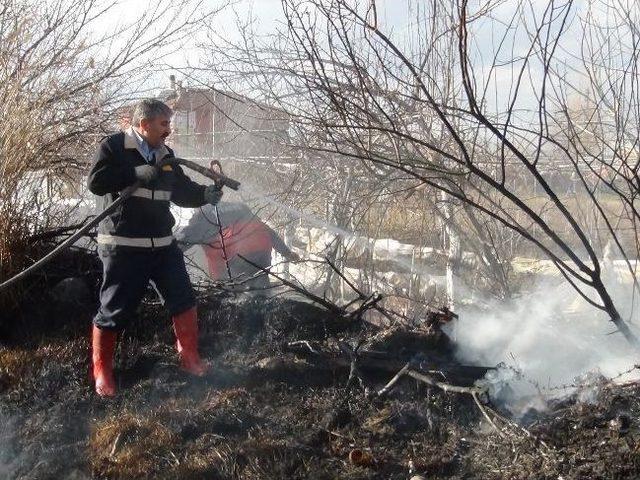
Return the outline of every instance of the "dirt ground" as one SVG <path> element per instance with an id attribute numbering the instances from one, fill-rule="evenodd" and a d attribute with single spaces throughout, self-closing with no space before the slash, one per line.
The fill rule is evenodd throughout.
<path id="1" fill-rule="evenodd" d="M 212 364 L 212 373 L 200 379 L 185 376 L 177 367 L 169 318 L 160 305 L 148 301 L 141 310 L 139 319 L 125 332 L 118 348 L 116 377 L 121 391 L 115 400 L 102 400 L 93 393 L 90 382 L 88 342 L 94 292 L 75 291 L 76 305 L 58 298 L 33 307 L 29 314 L 32 324 L 13 325 L 0 350 L 0 478 L 17 479 L 154 478 L 179 479 L 408 479 L 417 474 L 429 479 L 632 478 L 640 477 L 640 387 L 636 384 L 618 386 L 602 385 L 595 400 L 587 404 L 570 397 L 554 405 L 548 412 L 529 415 L 526 422 L 519 426 L 488 405 L 481 410 L 470 395 L 447 392 L 404 378 L 388 395 L 380 397 L 375 394 L 394 374 L 374 368 L 361 368 L 362 384 L 355 382 L 348 387 L 349 368 L 289 352 L 287 342 L 307 340 L 312 348 L 335 346 L 340 339 L 352 345 L 361 340 L 385 357 L 402 362 L 418 354 L 445 362 L 454 362 L 451 346 L 439 332 L 396 329 L 382 332 L 366 323 L 339 318 L 298 298 L 280 295 L 269 299 L 210 292 L 200 299 L 203 356 Z"/>

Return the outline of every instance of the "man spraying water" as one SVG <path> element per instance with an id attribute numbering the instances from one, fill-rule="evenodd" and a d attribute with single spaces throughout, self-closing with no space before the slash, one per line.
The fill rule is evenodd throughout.
<path id="1" fill-rule="evenodd" d="M 154 282 L 172 317 L 182 369 L 191 374 L 201 376 L 209 369 L 198 353 L 198 328 L 195 295 L 185 268 L 184 259 L 171 233 L 174 222 L 169 205 L 170 201 L 181 207 L 197 208 L 206 204 L 214 205 L 221 199 L 222 192 L 218 185 L 204 186 L 191 181 L 178 165 L 166 165 L 167 160 L 174 158 L 173 151 L 163 143 L 171 132 L 170 123 L 172 112 L 166 104 L 154 99 L 140 101 L 135 107 L 131 128 L 105 138 L 101 143 L 88 179 L 88 189 L 100 197 L 104 209 L 111 209 L 109 215 L 100 222 L 97 238 L 98 249 L 104 268 L 100 296 L 100 306 L 93 322 L 92 341 L 93 372 L 96 392 L 103 397 L 112 397 L 117 393 L 113 373 L 113 358 L 118 334 L 132 319 L 150 280 Z M 141 185 L 114 209 L 110 207 L 131 185 Z"/>

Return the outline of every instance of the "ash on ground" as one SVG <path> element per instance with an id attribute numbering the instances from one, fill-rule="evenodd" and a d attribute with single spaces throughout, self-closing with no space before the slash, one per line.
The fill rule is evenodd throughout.
<path id="1" fill-rule="evenodd" d="M 178 369 L 170 320 L 160 305 L 146 302 L 138 319 L 123 334 L 116 356 L 116 376 L 120 394 L 112 401 L 101 400 L 93 393 L 89 371 L 89 333 L 92 309 L 63 304 L 47 312 L 57 318 L 48 323 L 34 317 L 33 327 L 17 329 L 0 351 L 0 477 L 34 479 L 132 478 L 229 479 L 408 479 L 417 474 L 429 479 L 484 478 L 637 478 L 640 467 L 639 385 L 601 385 L 587 403 L 577 394 L 528 417 L 520 424 L 482 399 L 404 377 L 384 397 L 376 394 L 408 360 L 438 375 L 441 383 L 470 386 L 477 372 L 456 364 L 454 346 L 435 324 L 423 329 L 381 329 L 357 319 L 334 315 L 300 298 L 281 296 L 267 298 L 236 294 L 208 293 L 199 300 L 202 354 L 213 368 L 205 378 L 188 378 Z M 74 282 L 68 282 L 59 289 L 71 289 L 84 299 L 86 291 Z M 356 356 L 357 381 L 353 381 L 353 358 L 344 357 L 345 348 Z"/>

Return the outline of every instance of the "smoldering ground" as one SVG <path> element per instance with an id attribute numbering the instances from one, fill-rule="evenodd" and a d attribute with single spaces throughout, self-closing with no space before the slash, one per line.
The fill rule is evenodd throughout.
<path id="1" fill-rule="evenodd" d="M 63 335 L 25 347 L 17 337 L 2 353 L 4 387 L 0 402 L 15 425 L 9 434 L 9 478 L 63 478 L 78 474 L 102 478 L 337 478 L 345 475 L 360 478 L 401 478 L 407 473 L 409 458 L 422 470 L 451 471 L 458 462 L 458 449 L 464 445 L 462 431 L 446 429 L 439 418 L 456 417 L 472 423 L 477 416 L 469 401 L 437 395 L 430 404 L 422 401 L 425 391 L 404 386 L 386 400 L 373 401 L 360 390 L 345 390 L 348 368 L 315 364 L 282 351 L 282 342 L 295 341 L 328 342 L 371 333 L 361 322 L 349 321 L 299 300 L 228 297 L 220 298 L 215 295 L 201 299 L 203 355 L 213 364 L 213 374 L 203 380 L 186 378 L 177 368 L 169 320 L 159 305 L 147 304 L 141 312 L 141 318 L 123 335 L 117 355 L 117 379 L 121 393 L 114 402 L 106 402 L 94 397 L 88 375 L 88 351 L 81 325 L 86 319 L 75 319 Z M 365 465 L 349 463 L 347 456 L 357 447 L 374 459 Z M 371 371 L 366 378 L 373 385 L 386 381 L 388 376 Z M 384 350 L 385 341 L 379 340 L 376 348 Z M 411 438 L 424 446 L 410 445 Z"/>
<path id="2" fill-rule="evenodd" d="M 57 479 L 62 478 L 404 478 L 417 473 L 433 478 L 621 478 L 633 478 L 640 462 L 635 443 L 640 436 L 638 387 L 601 384 L 587 403 L 569 391 L 534 414 L 521 418 L 522 426 L 510 423 L 508 410 L 485 408 L 491 424 L 469 395 L 448 393 L 405 378 L 385 397 L 373 395 L 395 372 L 361 368 L 362 385 L 356 382 L 347 389 L 350 367 L 292 353 L 283 347 L 290 342 L 307 342 L 314 351 L 332 350 L 341 341 L 354 346 L 361 344 L 386 358 L 406 359 L 415 355 L 453 363 L 451 342 L 428 329 L 381 329 L 336 315 L 299 299 L 279 296 L 269 299 L 204 290 L 199 296 L 203 355 L 214 367 L 211 375 L 203 379 L 186 378 L 178 369 L 169 317 L 153 296 L 148 297 L 137 320 L 124 332 L 116 357 L 116 376 L 120 393 L 114 401 L 102 401 L 94 395 L 89 374 L 89 327 L 94 306 L 55 302 L 48 293 L 38 300 L 35 294 L 19 325 L 14 325 L 0 352 L 0 409 L 2 416 L 0 467 L 5 478 Z M 556 303 L 549 302 L 549 293 L 542 291 L 538 297 L 479 316 L 476 312 L 462 313 L 451 336 L 464 348 L 466 359 L 481 363 L 516 358 L 528 386 L 537 356 L 555 354 L 556 364 L 566 366 L 559 346 L 544 354 L 537 342 L 569 347 L 560 334 L 574 335 L 569 324 L 559 330 L 553 307 L 562 304 L 564 293 L 556 290 Z M 585 353 L 598 338 L 592 330 L 574 347 Z M 94 303 L 97 284 L 85 278 Z M 360 464 L 350 460 L 354 451 L 363 453 Z M 585 363 L 577 362 L 566 371 L 581 370 Z M 540 362 L 541 379 L 550 364 Z M 529 404 L 530 394 L 525 391 L 518 397 Z M 523 318 L 537 319 L 538 323 L 523 323 Z M 539 326 L 548 326 L 543 338 Z M 491 412 L 503 412 L 503 420 Z"/>
<path id="3" fill-rule="evenodd" d="M 605 314 L 588 305 L 568 283 L 555 279 L 538 282 L 531 291 L 508 302 L 487 301 L 482 309 L 474 305 L 461 308 L 459 320 L 450 326 L 449 334 L 456 339 L 458 357 L 460 361 L 503 366 L 496 372 L 492 372 L 486 380 L 495 401 L 502 402 L 515 416 L 521 416 L 531 408 L 545 410 L 549 401 L 565 397 L 608 379 L 624 382 L 640 378 L 640 371 L 634 367 L 638 362 L 638 353 L 616 329 Z M 623 281 L 612 271 L 608 278 L 608 286 L 625 318 L 631 318 L 633 326 L 633 285 Z"/>

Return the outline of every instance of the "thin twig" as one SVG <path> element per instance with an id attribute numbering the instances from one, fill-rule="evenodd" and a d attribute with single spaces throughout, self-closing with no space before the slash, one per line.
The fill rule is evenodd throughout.
<path id="1" fill-rule="evenodd" d="M 237 256 L 254 267 L 275 278 L 288 287 L 301 294 L 330 311 L 340 315 L 344 315 L 344 310 L 336 305 L 326 300 L 291 282 L 272 272 L 268 269 L 256 264 L 240 254 L 237 255 Z"/>
<path id="2" fill-rule="evenodd" d="M 494 422 L 490 417 L 487 412 L 485 408 L 478 399 L 477 394 L 474 392 L 471 394 L 475 403 L 478 407 L 480 411 L 489 423 L 497 432 L 504 439 L 506 436 Z"/>

